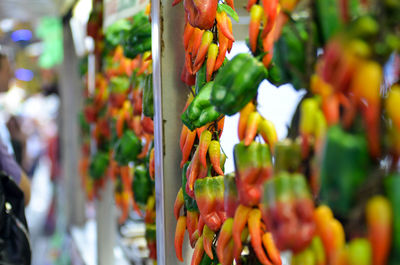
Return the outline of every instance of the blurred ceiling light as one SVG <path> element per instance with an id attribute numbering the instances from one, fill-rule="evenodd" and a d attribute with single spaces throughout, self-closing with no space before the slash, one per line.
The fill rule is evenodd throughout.
<path id="1" fill-rule="evenodd" d="M 20 80 L 23 81 L 27 81 L 27 82 L 32 80 L 34 76 L 33 72 L 30 70 L 28 69 L 20 68 L 15 70 L 15 77 Z"/>
<path id="2" fill-rule="evenodd" d="M 14 25 L 14 21 L 12 19 L 8 18 L 9 19 L 4 19 L 0 20 L 0 30 L 4 32 L 9 32 L 13 29 Z"/>
<path id="3" fill-rule="evenodd" d="M 14 42 L 23 41 L 27 41 L 31 40 L 32 36 L 32 32 L 30 30 L 26 29 L 19 29 L 21 30 L 17 30 L 13 32 L 12 31 L 11 38 Z"/>

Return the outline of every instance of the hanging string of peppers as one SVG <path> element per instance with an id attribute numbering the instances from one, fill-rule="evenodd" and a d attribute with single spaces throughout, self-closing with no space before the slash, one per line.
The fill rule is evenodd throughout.
<path id="1" fill-rule="evenodd" d="M 121 20 L 110 26 L 105 33 L 103 71 L 96 76 L 96 83 L 93 97 L 88 97 L 85 109 L 86 121 L 94 126 L 92 136 L 96 145 L 96 153 L 92 155 L 90 159 L 85 159 L 86 172 L 84 174 L 87 180 L 95 183 L 95 195 L 90 195 L 90 199 L 100 196 L 100 190 L 109 177 L 115 185 L 115 202 L 120 211 L 118 222 L 121 226 L 128 218 L 132 208 L 138 215 L 143 218 L 146 225 L 145 235 L 149 252 L 149 259 L 157 260 L 156 243 L 154 173 L 154 155 L 153 96 L 152 73 L 151 44 L 151 26 L 148 15 L 150 7 L 146 12 L 137 14 L 129 20 Z"/>
<path id="2" fill-rule="evenodd" d="M 186 23 L 183 36 L 185 62 L 181 75 L 181 80 L 191 88 L 182 116 L 183 127 L 180 138 L 182 181 L 174 206 L 174 214 L 177 220 L 175 246 L 177 258 L 183 262 L 182 249 L 184 234 L 188 230 L 190 244 L 194 251 L 191 264 L 245 264 L 282 264 L 280 251 L 292 252 L 290 265 L 335 264 L 399 264 L 399 215 L 393 210 L 399 203 L 395 190 L 400 188 L 398 166 L 400 146 L 400 117 L 398 107 L 400 101 L 399 72 L 396 68 L 391 83 L 384 79 L 383 66 L 391 56 L 397 59 L 400 48 L 399 27 L 400 4 L 390 1 L 363 1 L 319 0 L 309 1 L 281 0 L 249 1 L 246 8 L 250 13 L 248 45 L 252 54 L 239 54 L 229 61 L 224 58 L 234 42 L 230 17 L 237 18 L 233 2 L 184 0 Z M 291 138 L 279 141 L 273 124 L 257 111 L 257 88 L 265 78 L 275 84 L 292 83 L 296 89 L 305 88 L 308 92 L 301 102 L 292 123 Z M 226 157 L 219 144 L 225 115 L 232 115 L 239 112 L 240 116 L 238 128 L 239 143 L 234 148 L 235 173 L 224 174 L 224 164 Z M 386 99 L 382 99 L 382 92 L 387 90 Z"/>

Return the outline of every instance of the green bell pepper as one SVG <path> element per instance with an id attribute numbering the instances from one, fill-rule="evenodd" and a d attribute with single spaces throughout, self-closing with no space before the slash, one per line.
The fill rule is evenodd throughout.
<path id="1" fill-rule="evenodd" d="M 128 130 L 126 131 L 125 131 L 123 135 L 116 143 L 114 148 L 115 152 L 114 154 L 114 158 L 118 163 L 120 165 L 126 165 L 130 162 L 135 161 L 142 148 L 140 139 L 135 135 L 133 131 Z"/>
<path id="2" fill-rule="evenodd" d="M 149 196 L 151 196 L 153 189 L 152 181 L 151 180 L 148 171 L 143 165 L 140 165 L 135 167 L 135 171 L 134 176 L 132 183 L 132 189 L 134 194 L 134 198 L 137 203 L 142 205 L 146 205 Z"/>
<path id="3" fill-rule="evenodd" d="M 217 109 L 210 103 L 210 98 L 213 82 L 210 82 L 205 85 L 195 97 L 184 113 L 182 114 L 181 118 L 183 122 L 191 131 L 217 119 L 221 114 L 215 110 Z"/>
<path id="4" fill-rule="evenodd" d="M 275 146 L 275 165 L 274 163 L 275 172 L 285 171 L 294 172 L 298 171 L 298 170 L 301 165 L 301 150 L 299 142 L 294 142 L 286 138 L 285 140 L 277 142 Z"/>
<path id="5" fill-rule="evenodd" d="M 351 134 L 346 132 L 339 126 L 333 126 L 328 131 L 326 137 L 326 143 L 322 159 L 321 170 L 321 182 L 320 197 L 322 202 L 327 204 L 335 214 L 346 217 L 354 203 L 356 194 L 367 175 L 369 162 L 367 142 L 365 135 L 361 134 Z"/>
<path id="6" fill-rule="evenodd" d="M 99 179 L 104 176 L 109 164 L 109 157 L 108 153 L 104 152 L 98 152 L 92 157 L 91 162 L 89 168 L 89 174 L 92 178 L 96 180 Z"/>
<path id="7" fill-rule="evenodd" d="M 223 67 L 217 74 L 212 88 L 211 99 L 211 103 L 215 106 L 217 111 L 227 115 L 233 115 L 243 108 L 248 102 L 256 96 L 259 84 L 268 76 L 268 72 L 261 62 L 249 54 L 243 53 L 236 56 Z"/>
<path id="8" fill-rule="evenodd" d="M 223 221 L 220 216 L 220 213 L 224 211 L 224 176 L 218 176 L 216 177 L 208 177 L 201 179 L 197 179 L 194 186 L 195 196 L 200 213 L 205 223 L 210 229 L 214 231 L 218 231 L 221 226 Z"/>

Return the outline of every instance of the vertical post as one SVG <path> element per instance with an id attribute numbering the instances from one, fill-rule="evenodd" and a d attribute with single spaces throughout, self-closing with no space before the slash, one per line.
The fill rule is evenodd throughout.
<path id="1" fill-rule="evenodd" d="M 63 179 L 65 189 L 65 193 L 59 196 L 65 196 L 64 200 L 64 207 L 66 210 L 66 221 L 68 225 L 83 225 L 85 221 L 85 199 L 83 191 L 80 185 L 80 181 L 78 177 L 79 138 L 79 129 L 78 112 L 81 103 L 81 81 L 77 72 L 78 60 L 74 48 L 70 25 L 66 23 L 63 30 L 64 42 L 64 61 L 60 68 L 60 98 L 61 104 L 60 108 L 61 126 L 59 131 L 61 148 L 62 169 Z"/>
<path id="2" fill-rule="evenodd" d="M 173 206 L 181 181 L 181 172 L 180 165 L 181 155 L 179 151 L 179 136 L 182 123 L 180 119 L 181 112 L 189 91 L 180 80 L 180 75 L 184 61 L 182 38 L 184 24 L 183 5 L 172 8 L 170 0 L 152 1 L 152 47 L 153 69 L 154 106 L 155 114 L 154 119 L 155 137 L 156 207 L 157 243 L 158 265 L 170 265 L 179 263 L 175 255 L 174 240 L 176 221 L 173 214 Z M 184 261 L 190 262 L 189 256 Z M 183 248 L 186 253 L 188 248 Z"/>
<path id="3" fill-rule="evenodd" d="M 116 223 L 114 211 L 115 208 L 113 204 L 114 196 L 113 198 L 114 191 L 113 182 L 107 178 L 105 186 L 101 193 L 100 198 L 96 200 L 96 204 L 97 244 L 97 265 L 114 265 L 115 261 L 114 251 L 116 230 Z M 89 93 L 93 95 L 95 88 L 96 62 L 94 54 L 90 54 L 88 57 L 88 85 Z M 91 141 L 91 151 L 92 153 L 96 152 L 96 146 L 93 138 Z"/>
<path id="4" fill-rule="evenodd" d="M 97 265 L 114 265 L 115 261 L 114 248 L 116 240 L 115 241 L 116 229 L 116 220 L 114 212 L 115 208 L 113 204 L 113 197 L 114 191 L 113 182 L 109 179 L 108 179 L 103 190 L 101 194 L 101 199 L 96 201 L 96 209 L 97 231 Z"/>

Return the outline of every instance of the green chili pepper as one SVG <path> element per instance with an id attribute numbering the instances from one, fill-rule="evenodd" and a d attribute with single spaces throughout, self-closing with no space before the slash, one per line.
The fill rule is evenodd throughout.
<path id="1" fill-rule="evenodd" d="M 154 75 L 150 74 L 146 76 L 146 79 L 143 92 L 143 115 L 147 116 L 152 118 L 154 116 L 153 99 L 153 76 Z"/>
<path id="2" fill-rule="evenodd" d="M 211 102 L 219 112 L 229 115 L 233 115 L 243 108 L 250 100 L 256 96 L 259 84 L 268 76 L 267 71 L 261 62 L 249 54 L 242 53 L 236 56 L 230 61 L 218 72 L 213 85 L 211 96 Z"/>
<path id="3" fill-rule="evenodd" d="M 210 98 L 213 82 L 209 82 L 204 86 L 196 96 L 188 107 L 186 111 L 182 114 L 181 118 L 183 122 L 191 131 L 217 119 L 221 115 L 216 110 L 214 106 L 212 106 L 210 102 Z"/>

